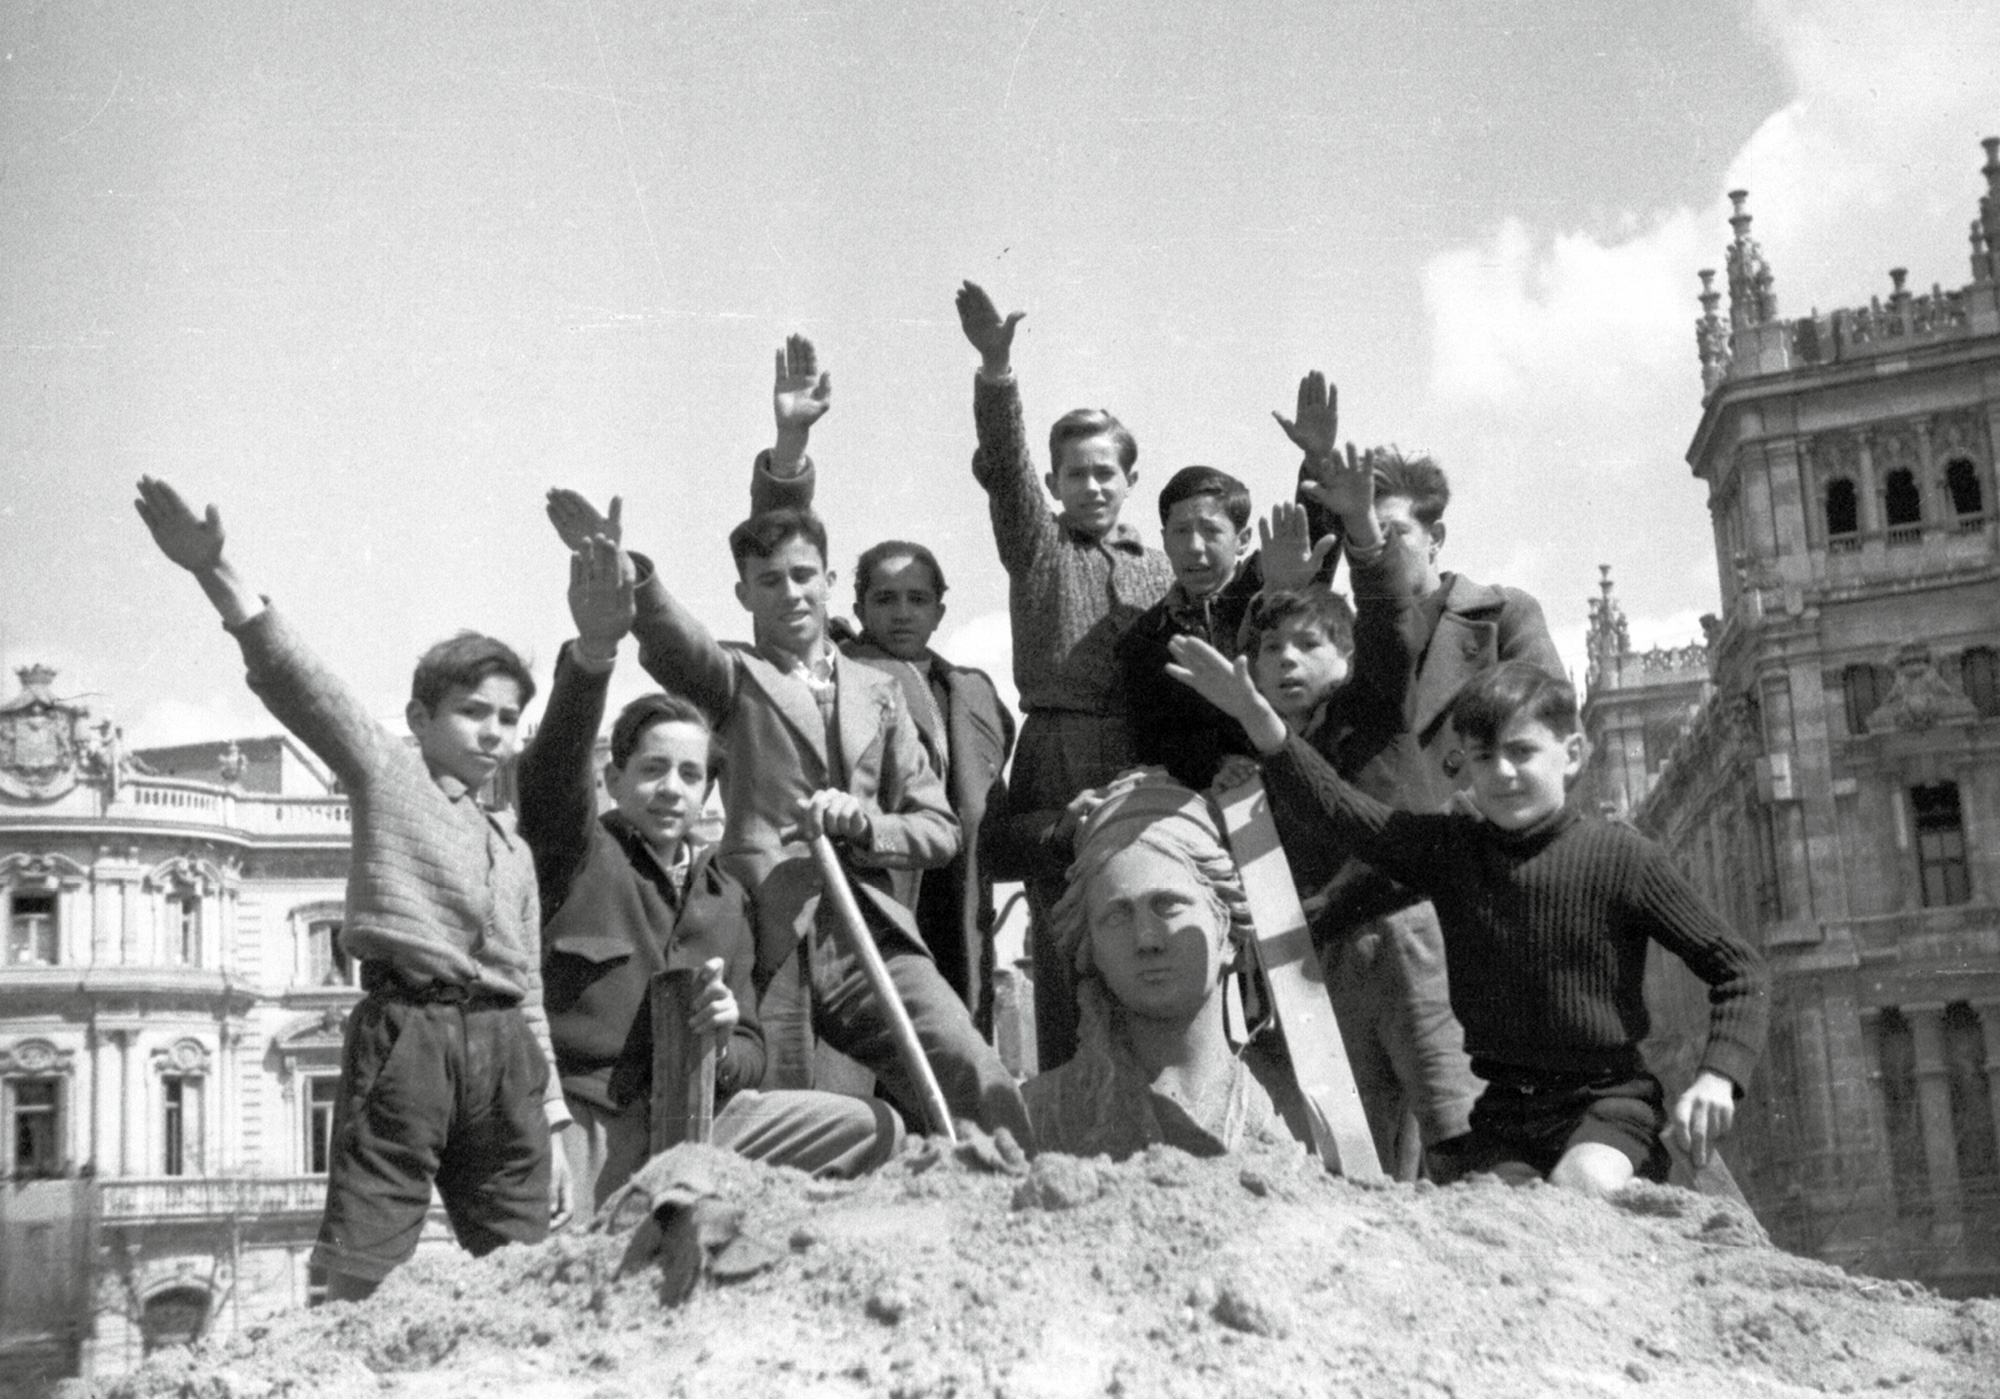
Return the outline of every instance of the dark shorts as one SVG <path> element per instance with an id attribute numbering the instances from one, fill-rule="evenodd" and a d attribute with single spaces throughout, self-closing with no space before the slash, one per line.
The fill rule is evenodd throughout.
<path id="1" fill-rule="evenodd" d="M 1610 1146 L 1631 1160 L 1638 1177 L 1664 1183 L 1670 1162 L 1661 1136 L 1666 1120 L 1662 1084 L 1650 1073 L 1592 1079 L 1491 1066 L 1475 1060 L 1473 1070 L 1491 1078 L 1471 1111 L 1469 1133 L 1432 1152 L 1431 1172 L 1442 1184 L 1510 1162 L 1524 1163 L 1546 1178 L 1570 1148 L 1588 1143 Z"/>
<path id="2" fill-rule="evenodd" d="M 347 1021 L 323 1223 L 312 1261 L 330 1271 L 377 1282 L 413 1253 L 428 1216 L 434 1184 L 459 1243 L 477 1256 L 507 1243 L 538 1243 L 547 1236 L 550 1217 L 551 1144 L 543 1098 L 549 1068 L 518 1006 L 487 1002 L 423 1003 L 371 994 L 359 1002 Z"/>

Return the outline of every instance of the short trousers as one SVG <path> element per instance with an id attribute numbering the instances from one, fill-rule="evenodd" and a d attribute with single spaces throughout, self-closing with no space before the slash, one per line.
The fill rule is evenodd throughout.
<path id="1" fill-rule="evenodd" d="M 1661 1135 L 1666 1122 L 1663 1087 L 1657 1078 L 1646 1072 L 1591 1078 L 1498 1066 L 1474 1060 L 1473 1071 L 1489 1077 L 1488 1085 L 1472 1108 L 1469 1133 L 1432 1149 L 1428 1162 L 1433 1178 L 1442 1185 L 1511 1161 L 1525 1163 L 1546 1178 L 1570 1148 L 1587 1143 L 1609 1146 L 1629 1158 L 1638 1177 L 1664 1183 L 1670 1163 Z"/>

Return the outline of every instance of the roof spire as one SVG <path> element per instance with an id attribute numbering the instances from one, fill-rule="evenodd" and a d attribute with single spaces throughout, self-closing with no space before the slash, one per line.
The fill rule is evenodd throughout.
<path id="1" fill-rule="evenodd" d="M 1735 235 L 1727 255 L 1732 330 L 1741 330 L 1765 324 L 1776 318 L 1777 310 L 1773 274 L 1750 231 L 1752 217 L 1746 210 L 1747 190 L 1729 191 L 1733 212 L 1729 220 Z"/>

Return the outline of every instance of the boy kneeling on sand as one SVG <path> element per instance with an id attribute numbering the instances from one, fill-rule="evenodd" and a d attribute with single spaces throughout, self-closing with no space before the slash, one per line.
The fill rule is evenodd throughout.
<path id="1" fill-rule="evenodd" d="M 1669 1164 L 1661 1133 L 1667 1122 L 1661 1083 L 1646 1070 L 1639 1048 L 1650 1027 L 1642 989 L 1648 941 L 1658 941 L 1710 985 L 1710 1030 L 1699 1073 L 1671 1111 L 1674 1136 L 1701 1167 L 1712 1141 L 1726 1133 L 1767 1031 L 1769 988 L 1764 961 L 1693 890 L 1660 847 L 1628 826 L 1584 815 L 1566 803 L 1567 786 L 1583 767 L 1584 751 L 1573 687 L 1525 662 L 1505 662 L 1473 678 L 1452 702 L 1451 720 L 1469 748 L 1473 814 L 1400 812 L 1357 791 L 1258 694 L 1246 661 L 1231 662 L 1196 640 L 1177 640 L 1172 673 L 1240 720 L 1259 754 L 1273 806 L 1319 815 L 1331 837 L 1386 874 L 1431 896 L 1442 928 L 1452 1001 L 1476 1072 L 1489 1083 L 1471 1111 L 1471 1131 L 1432 1153 L 1433 1174 L 1445 1181 L 1476 1171 L 1545 1176 L 1558 1185 L 1607 1194 L 1638 1176 L 1664 1181 Z"/>

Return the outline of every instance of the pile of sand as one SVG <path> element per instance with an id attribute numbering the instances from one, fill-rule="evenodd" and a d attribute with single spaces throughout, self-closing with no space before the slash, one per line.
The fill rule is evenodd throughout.
<path id="1" fill-rule="evenodd" d="M 1025 1178 L 984 1172 L 933 1154 L 904 1159 L 863 1183 L 825 1185 L 699 1148 L 682 1148 L 744 1211 L 744 1235 L 770 1247 L 773 1266 L 737 1283 L 706 1282 L 681 1306 L 663 1306 L 658 1265 L 617 1276 L 630 1235 L 576 1234 L 479 1260 L 444 1256 L 405 1267 L 369 1303 L 304 1312 L 237 1342 L 163 1356 L 108 1390 L 116 1399 L 275 1399 L 279 1396 L 741 1396 L 1254 1396 L 1767 1395 L 1884 1390 L 1931 1396 L 2000 1395 L 2000 1301 L 1947 1302 L 1911 1284 L 1861 1279 L 1774 1250 L 1742 1209 L 1682 1191 L 1642 1186 L 1607 1204 L 1537 1186 L 1355 1187 L 1293 1153 L 1202 1161 L 1161 1149 L 1116 1166 L 1048 1155 Z"/>

